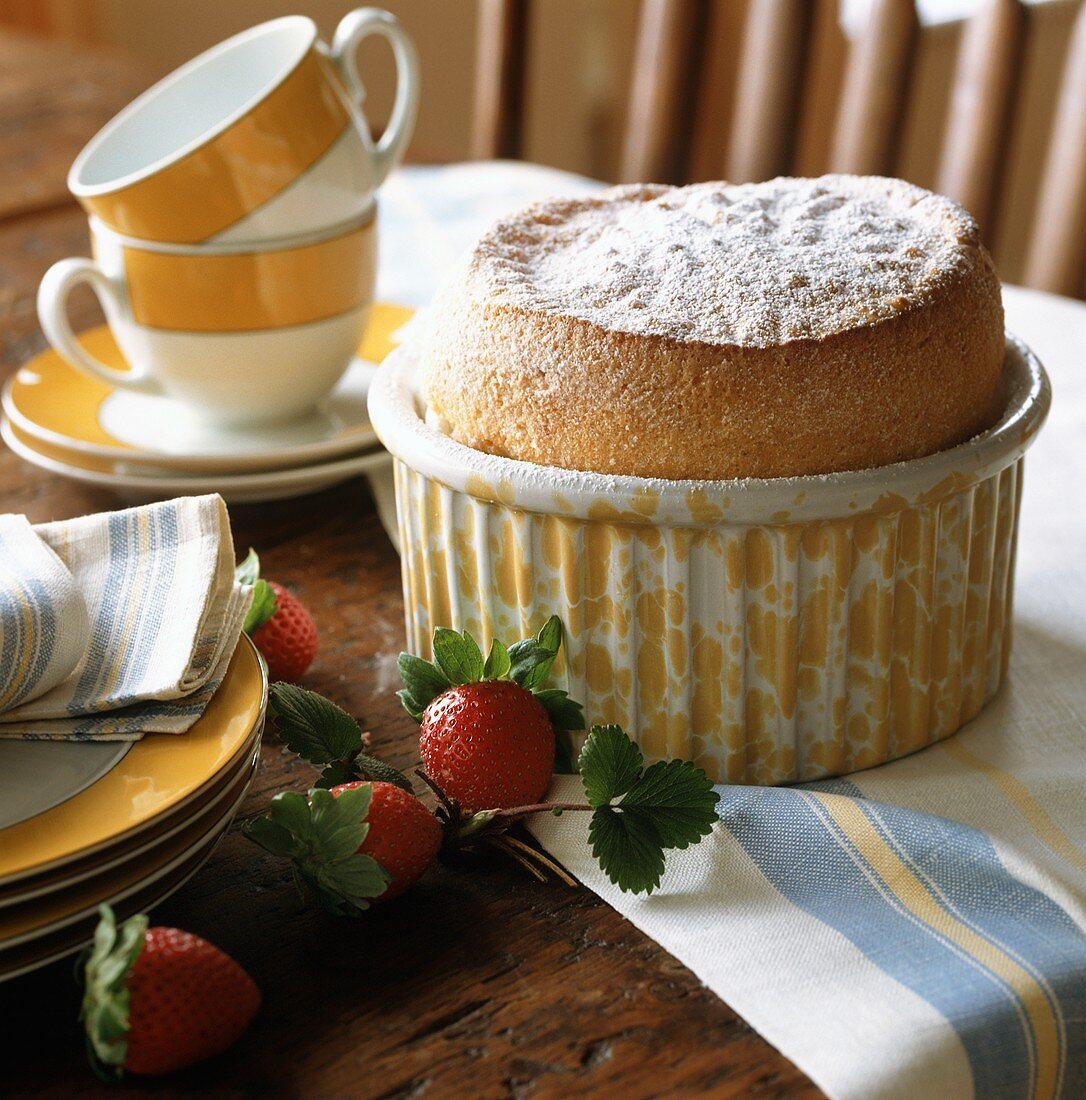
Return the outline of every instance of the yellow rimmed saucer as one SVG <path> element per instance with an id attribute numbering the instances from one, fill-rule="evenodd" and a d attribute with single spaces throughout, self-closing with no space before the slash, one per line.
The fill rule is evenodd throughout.
<path id="1" fill-rule="evenodd" d="M 199 721 L 185 735 L 150 734 L 136 744 L 114 768 L 86 790 L 52 809 L 4 830 L 0 837 L 0 887 L 52 870 L 127 842 L 168 813 L 185 813 L 218 778 L 238 762 L 262 723 L 267 703 L 267 675 L 253 645 L 244 637 L 231 661 L 226 676 Z"/>
<path id="2" fill-rule="evenodd" d="M 261 428 L 228 431 L 205 424 L 168 399 L 124 392 L 79 372 L 50 348 L 24 364 L 5 384 L 0 401 L 7 418 L 39 452 L 43 444 L 63 452 L 52 456 L 67 463 L 111 472 L 121 464 L 189 473 L 233 474 L 248 471 L 278 471 L 313 464 L 373 447 L 377 441 L 366 412 L 366 394 L 375 368 L 395 345 L 395 333 L 413 316 L 413 309 L 379 302 L 373 306 L 357 356 L 334 391 L 312 413 L 293 422 Z M 107 325 L 85 331 L 78 339 L 91 354 L 117 370 L 128 369 Z"/>

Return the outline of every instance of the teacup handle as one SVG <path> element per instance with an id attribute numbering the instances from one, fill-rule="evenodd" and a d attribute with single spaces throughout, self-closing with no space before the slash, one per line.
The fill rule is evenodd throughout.
<path id="1" fill-rule="evenodd" d="M 413 130 L 418 108 L 419 89 L 418 57 L 414 44 L 400 23 L 388 12 L 375 8 L 361 8 L 348 13 L 337 26 L 332 43 L 330 53 L 351 94 L 360 105 L 366 94 L 356 63 L 356 50 L 361 41 L 374 33 L 388 39 L 393 51 L 397 72 L 397 83 L 394 104 L 389 121 L 375 151 L 375 185 L 379 185 L 401 158 Z"/>
<path id="2" fill-rule="evenodd" d="M 111 280 L 92 260 L 84 258 L 69 258 L 53 263 L 43 278 L 38 290 L 37 305 L 39 320 L 49 342 L 71 365 L 115 388 L 158 394 L 163 391 L 150 375 L 135 366 L 128 372 L 112 368 L 88 353 L 75 337 L 68 319 L 67 300 L 73 288 L 82 283 L 88 283 L 104 307 L 107 301 L 118 313 L 124 309 L 121 293 Z"/>

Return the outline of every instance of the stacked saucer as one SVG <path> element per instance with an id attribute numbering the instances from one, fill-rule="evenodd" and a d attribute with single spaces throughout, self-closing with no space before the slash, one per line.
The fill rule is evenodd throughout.
<path id="1" fill-rule="evenodd" d="M 203 715 L 186 734 L 152 733 L 137 742 L 44 742 L 0 740 L 0 982 L 75 952 L 92 938 L 99 903 L 110 903 L 122 918 L 158 904 L 196 872 L 225 833 L 255 774 L 267 700 L 267 673 L 253 646 L 243 637 L 221 685 Z"/>
<path id="2" fill-rule="evenodd" d="M 366 402 L 369 385 L 378 364 L 394 345 L 396 333 L 412 314 L 405 306 L 374 304 L 358 352 L 334 390 L 309 413 L 286 423 L 225 428 L 208 421 L 169 398 L 114 388 L 75 369 L 55 351 L 47 350 L 24 365 L 3 387 L 0 434 L 11 449 L 36 466 L 81 482 L 113 490 L 126 498 L 143 499 L 218 492 L 231 504 L 279 499 L 316 491 L 360 474 L 374 474 L 390 464 L 391 459 L 380 445 L 367 417 Z M 121 371 L 127 367 L 107 325 L 85 332 L 79 340 L 94 357 Z"/>

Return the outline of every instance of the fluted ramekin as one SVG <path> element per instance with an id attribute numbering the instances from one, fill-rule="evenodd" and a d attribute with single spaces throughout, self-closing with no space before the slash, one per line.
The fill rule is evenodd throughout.
<path id="1" fill-rule="evenodd" d="M 1045 371 L 1026 346 L 1008 334 L 1005 367 L 1006 409 L 997 426 L 967 443 L 922 459 L 864 471 L 767 480 L 673 481 L 563 470 L 487 455 L 458 443 L 428 424 L 412 383 L 415 360 L 406 346 L 387 357 L 370 392 L 370 415 L 377 433 L 394 457 L 409 647 L 425 655 L 437 625 L 469 630 L 481 638 L 524 636 L 556 612 L 567 626 L 567 657 L 555 673 L 593 722 L 619 722 L 636 738 L 648 758 L 692 758 L 718 781 L 772 784 L 840 774 L 895 759 L 948 736 L 977 714 L 998 689 L 1009 658 L 1014 561 L 1024 453 L 1047 415 L 1051 393 Z"/>

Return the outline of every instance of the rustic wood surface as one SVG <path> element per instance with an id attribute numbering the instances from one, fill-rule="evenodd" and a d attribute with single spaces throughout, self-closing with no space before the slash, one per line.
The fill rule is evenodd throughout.
<path id="1" fill-rule="evenodd" d="M 235 825 L 205 867 L 153 917 L 205 935 L 239 959 L 263 989 L 264 1009 L 241 1044 L 214 1062 L 162 1082 L 129 1085 L 125 1094 L 332 1097 L 766 1097 L 819 1095 L 798 1070 L 758 1037 L 686 969 L 586 890 L 538 885 L 504 863 L 481 864 L 470 873 L 438 866 L 408 896 L 357 921 L 331 919 L 301 907 L 284 866 L 243 840 Z M 323 647 L 306 685 L 331 696 L 373 731 L 375 749 L 403 768 L 416 763 L 416 729 L 395 700 L 396 656 L 404 641 L 399 567 L 361 480 L 305 499 L 232 509 L 237 547 L 258 546 L 267 572 L 297 592 L 320 624 Z M 66 167 L 84 139 L 145 83 L 137 64 L 10 36 L 0 38 L 0 357 L 5 375 L 44 345 L 33 310 L 36 285 L 51 261 L 86 250 L 85 220 L 63 191 Z M 79 999 L 68 961 L 0 986 L 0 1095 L 109 1096 L 85 1065 L 76 1017 Z M 0 455 L 0 508 L 44 521 L 117 507 L 115 498 L 37 471 L 5 450 Z M 268 733 L 260 770 L 241 817 L 262 813 L 274 792 L 307 786 L 313 774 Z M 78 298 L 73 319 L 78 329 L 100 321 L 89 298 Z"/>

